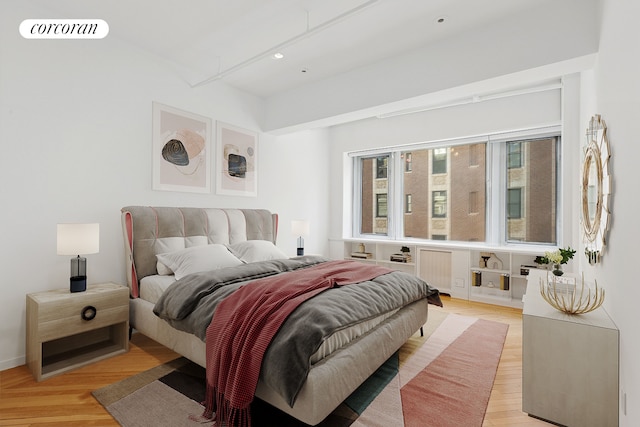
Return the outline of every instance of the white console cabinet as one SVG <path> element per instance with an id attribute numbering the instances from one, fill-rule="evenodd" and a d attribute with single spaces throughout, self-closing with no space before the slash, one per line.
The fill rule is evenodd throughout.
<path id="1" fill-rule="evenodd" d="M 570 315 L 556 310 L 543 299 L 540 293 L 540 278 L 544 272 L 536 271 L 529 275 L 523 310 L 523 375 L 522 410 L 528 414 L 560 425 L 572 427 L 614 427 L 618 425 L 618 378 L 619 332 L 603 307 L 582 315 Z"/>

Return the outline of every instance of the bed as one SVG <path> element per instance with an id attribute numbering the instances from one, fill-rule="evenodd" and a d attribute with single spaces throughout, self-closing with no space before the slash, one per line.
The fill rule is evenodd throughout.
<path id="1" fill-rule="evenodd" d="M 201 329 L 194 332 L 192 322 L 160 318 L 154 311 L 165 306 L 171 292 L 186 281 L 200 279 L 205 273 L 192 274 L 190 267 L 183 268 L 184 264 L 198 264 L 199 255 L 191 258 L 190 254 L 203 252 L 216 254 L 216 266 L 209 274 L 219 278 L 251 271 L 246 277 L 252 277 L 287 274 L 284 270 L 300 270 L 327 265 L 333 261 L 321 257 L 307 256 L 288 258 L 275 247 L 278 228 L 278 216 L 266 210 L 256 209 L 237 209 L 129 206 L 120 209 L 125 245 L 127 280 L 130 291 L 130 325 L 137 331 L 168 347 L 203 367 L 207 365 L 205 340 Z M 276 336 L 265 356 L 255 392 L 255 396 L 309 425 L 317 425 L 427 322 L 428 303 L 440 304 L 437 290 L 407 273 L 388 273 L 390 279 L 413 282 L 409 291 L 402 290 L 403 305 L 375 316 L 368 313 L 363 321 L 353 322 L 322 338 L 321 346 L 314 351 L 292 395 L 284 393 L 279 384 L 273 384 L 272 368 L 266 369 L 271 352 L 280 360 L 287 351 L 276 353 L 276 341 L 282 330 Z M 358 284 L 335 288 L 341 291 L 324 292 L 300 305 L 294 313 L 327 299 L 324 303 L 337 307 L 344 296 L 338 292 L 354 292 Z M 295 326 L 286 326 L 297 316 L 291 315 L 282 326 L 288 332 L 298 330 Z M 227 254 L 217 257 L 224 246 L 233 256 L 227 265 Z M 343 308 L 342 312 L 358 311 Z M 240 287 L 247 281 L 239 279 Z M 237 266 L 233 258 L 241 260 Z"/>

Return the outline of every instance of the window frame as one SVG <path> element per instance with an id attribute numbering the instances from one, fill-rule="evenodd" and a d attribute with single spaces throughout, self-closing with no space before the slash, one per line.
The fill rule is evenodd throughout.
<path id="1" fill-rule="evenodd" d="M 553 247 L 561 245 L 562 236 L 562 219 L 564 215 L 564 206 L 561 202 L 563 189 L 562 133 L 560 124 L 549 126 L 473 136 L 391 146 L 345 153 L 345 159 L 351 160 L 350 175 L 352 192 L 351 205 L 351 232 L 345 237 L 356 239 L 407 241 L 418 243 L 454 244 L 456 246 L 472 246 L 483 244 L 488 246 Z M 403 218 L 407 213 L 405 209 L 406 203 L 402 190 L 402 175 L 407 172 L 403 153 L 426 149 L 447 148 L 478 143 L 485 143 L 486 193 L 485 201 L 486 219 L 484 241 L 448 241 L 409 237 L 404 237 Z M 556 197 L 558 201 L 556 208 L 556 243 L 541 243 L 522 241 L 507 240 L 507 226 L 506 191 L 500 191 L 506 188 L 508 170 L 506 141 L 515 141 L 543 139 L 547 137 L 556 137 Z M 360 234 L 360 219 L 362 214 L 360 202 L 360 183 L 361 169 L 359 163 L 359 159 L 388 155 L 387 234 Z M 402 199 L 397 200 L 396 194 Z"/>

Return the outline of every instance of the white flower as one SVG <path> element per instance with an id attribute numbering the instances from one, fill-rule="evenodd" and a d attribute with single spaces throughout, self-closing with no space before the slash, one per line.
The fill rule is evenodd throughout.
<path id="1" fill-rule="evenodd" d="M 559 250 L 557 250 L 552 252 L 550 251 L 545 252 L 545 256 L 549 261 L 550 263 L 555 264 L 559 264 L 563 261 L 563 257 Z"/>

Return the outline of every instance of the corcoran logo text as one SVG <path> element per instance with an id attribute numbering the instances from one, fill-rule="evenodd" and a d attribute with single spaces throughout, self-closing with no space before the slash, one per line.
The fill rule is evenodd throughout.
<path id="1" fill-rule="evenodd" d="M 20 25 L 19 30 L 22 37 L 29 39 L 102 39 L 108 34 L 109 28 L 108 23 L 101 19 L 25 19 Z"/>

